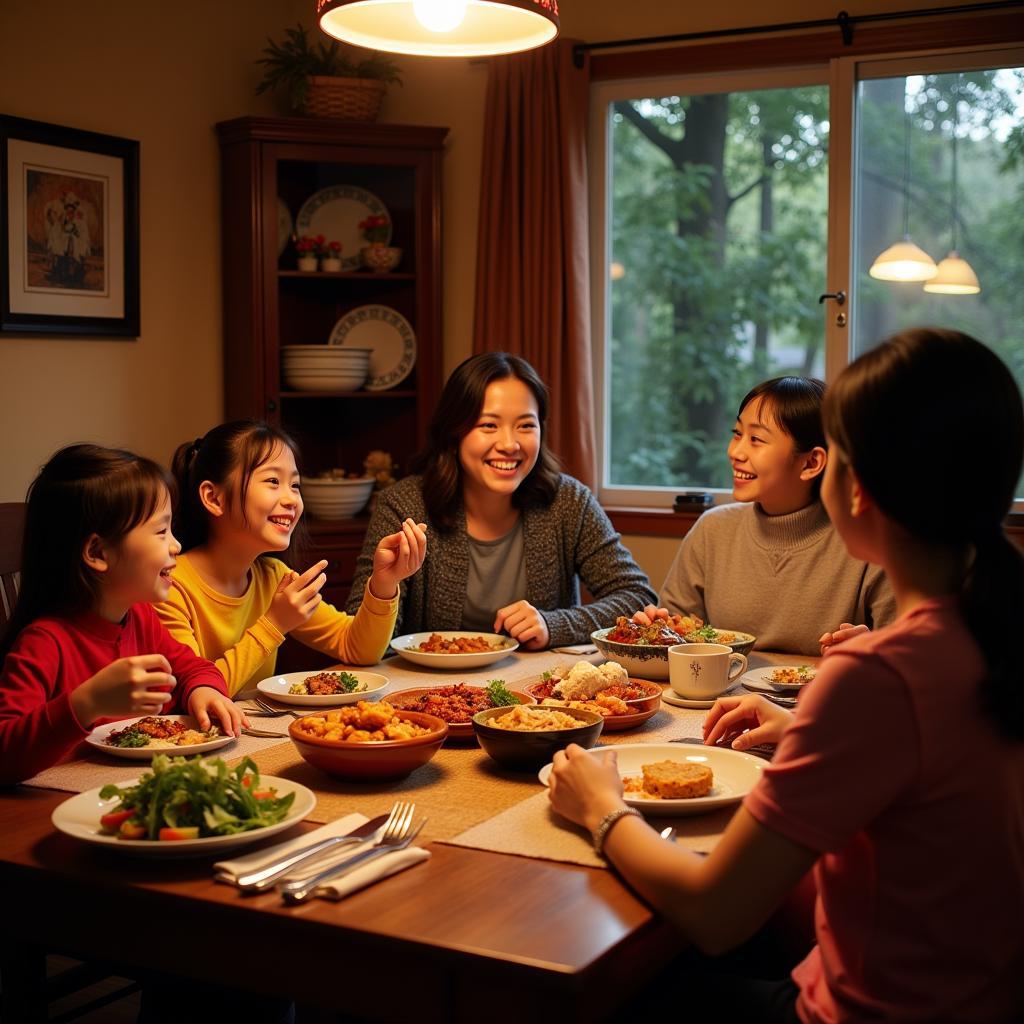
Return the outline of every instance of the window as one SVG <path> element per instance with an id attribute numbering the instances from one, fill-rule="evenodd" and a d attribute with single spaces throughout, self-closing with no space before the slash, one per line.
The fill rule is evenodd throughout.
<path id="1" fill-rule="evenodd" d="M 857 354 L 901 327 L 930 323 L 959 328 L 992 344 L 1024 383 L 1024 103 L 1024 73 L 1011 52 L 865 62 L 843 57 L 821 67 L 723 76 L 597 83 L 592 91 L 592 203 L 595 327 L 601 394 L 602 501 L 665 507 L 681 488 L 720 489 L 726 501 L 731 484 L 725 450 L 739 400 L 757 382 L 779 374 L 834 375 Z M 953 245 L 953 134 L 957 139 L 957 246 L 982 280 L 979 295 L 931 294 L 917 284 L 874 280 L 868 271 L 878 253 L 902 237 L 905 166 L 909 167 L 910 234 L 938 263 Z M 818 304 L 820 294 L 842 290 L 852 299 L 843 306 Z M 904 161 L 909 125 L 910 161 Z"/>

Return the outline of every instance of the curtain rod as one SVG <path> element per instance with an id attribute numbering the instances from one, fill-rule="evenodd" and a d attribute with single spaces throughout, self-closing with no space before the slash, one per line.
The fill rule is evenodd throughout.
<path id="1" fill-rule="evenodd" d="M 837 27 L 841 34 L 844 46 L 852 45 L 854 27 L 859 24 L 917 18 L 954 13 L 958 14 L 1000 10 L 1024 6 L 1024 0 L 998 0 L 998 2 L 984 2 L 952 6 L 862 15 L 850 15 L 845 9 L 832 18 L 809 20 L 727 29 L 578 44 L 573 47 L 573 61 L 577 68 L 582 68 L 585 53 L 597 50 L 614 49 L 650 45 L 795 31 L 818 28 Z"/>

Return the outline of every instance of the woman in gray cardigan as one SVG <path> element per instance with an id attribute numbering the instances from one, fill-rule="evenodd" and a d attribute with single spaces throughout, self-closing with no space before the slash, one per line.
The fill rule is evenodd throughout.
<path id="1" fill-rule="evenodd" d="M 624 546 L 592 493 L 582 483 L 558 471 L 558 463 L 543 441 L 548 401 L 547 389 L 530 364 L 515 355 L 484 352 L 463 362 L 449 378 L 429 428 L 427 446 L 414 462 L 416 474 L 381 492 L 357 565 L 348 607 L 357 608 L 372 568 L 372 554 L 381 537 L 394 532 L 407 517 L 428 526 L 427 554 L 421 571 L 403 582 L 396 633 L 462 629 L 507 633 L 528 650 L 584 642 L 593 630 L 614 624 L 615 619 L 649 603 L 655 597 L 647 579 Z M 580 582 L 594 599 L 591 604 L 580 605 Z"/>

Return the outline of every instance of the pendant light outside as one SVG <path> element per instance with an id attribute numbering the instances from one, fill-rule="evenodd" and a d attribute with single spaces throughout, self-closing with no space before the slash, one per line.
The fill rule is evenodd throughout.
<path id="1" fill-rule="evenodd" d="M 931 257 L 906 236 L 903 240 L 894 244 L 880 254 L 869 269 L 870 276 L 879 280 L 903 282 L 915 282 L 928 281 L 937 275 L 938 269 Z"/>
<path id="2" fill-rule="evenodd" d="M 328 35 L 357 46 L 401 54 L 443 57 L 479 57 L 513 53 L 536 48 L 553 40 L 559 33 L 558 0 L 414 0 L 317 0 L 316 11 L 320 27 Z M 443 30 L 429 29 L 428 24 L 453 26 Z M 458 18 L 459 9 L 464 9 L 463 17 Z"/>
<path id="3" fill-rule="evenodd" d="M 931 293 L 958 295 L 979 294 L 981 290 L 977 276 L 968 262 L 960 257 L 954 249 L 939 263 L 936 276 L 926 282 L 923 287 L 924 291 Z"/>

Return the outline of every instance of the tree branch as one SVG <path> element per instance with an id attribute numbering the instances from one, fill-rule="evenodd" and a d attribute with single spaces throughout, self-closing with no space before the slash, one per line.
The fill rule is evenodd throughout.
<path id="1" fill-rule="evenodd" d="M 681 147 L 681 143 L 667 136 L 650 121 L 643 117 L 628 100 L 615 103 L 616 110 L 638 129 L 643 136 L 654 145 L 665 153 L 675 166 L 679 166 L 679 158 Z"/>
<path id="2" fill-rule="evenodd" d="M 753 181 L 737 193 L 727 197 L 727 205 L 731 207 L 732 204 L 738 201 L 753 190 L 763 184 L 767 179 L 768 175 L 762 175 Z"/>

